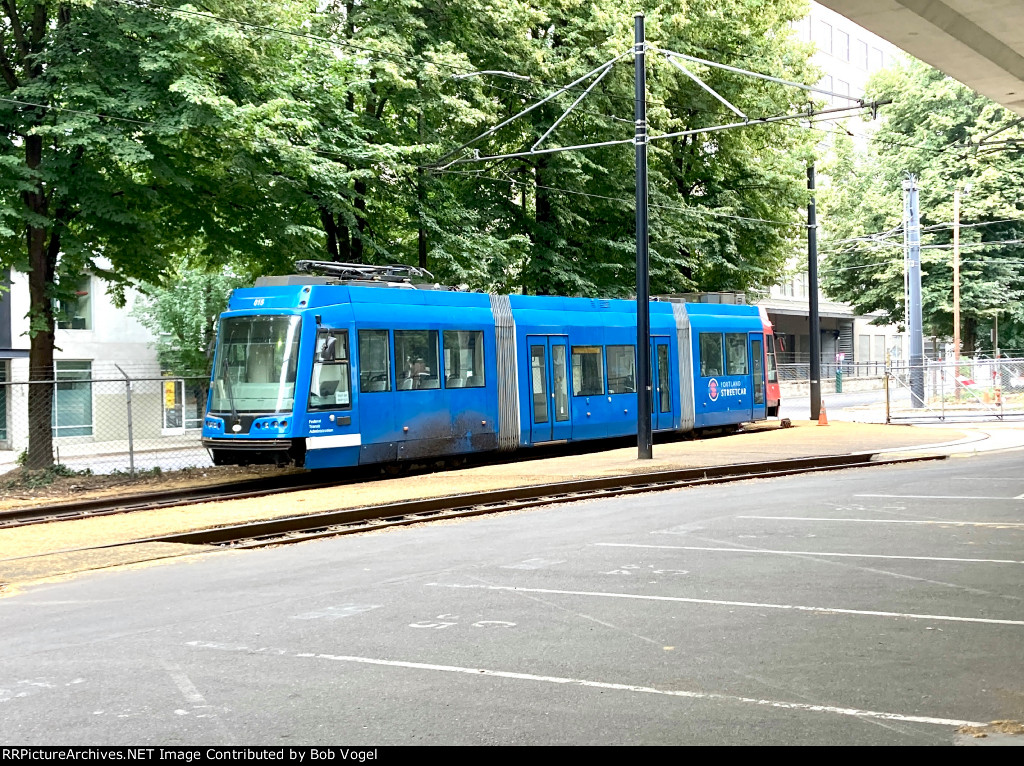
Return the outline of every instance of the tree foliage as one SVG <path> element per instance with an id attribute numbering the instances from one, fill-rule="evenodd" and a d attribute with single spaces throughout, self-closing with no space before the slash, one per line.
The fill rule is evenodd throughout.
<path id="1" fill-rule="evenodd" d="M 561 148 L 633 137 L 633 4 L 571 0 L 328 0 L 315 4 L 290 0 L 209 0 L 200 6 L 135 0 L 4 0 L 0 36 L 0 266 L 26 271 L 31 282 L 31 376 L 53 377 L 53 307 L 87 270 L 106 278 L 117 296 L 128 284 L 168 285 L 184 267 L 213 271 L 229 265 L 252 274 L 286 272 L 297 258 L 420 264 L 446 281 L 478 289 L 609 296 L 631 294 L 634 282 L 634 170 L 631 144 L 479 164 L 459 164 L 439 173 L 433 163 L 443 154 L 621 53 L 626 55 L 543 143 Z M 803 169 L 811 154 L 809 132 L 783 125 L 756 124 L 732 131 L 699 134 L 650 144 L 651 270 L 653 292 L 766 288 L 774 281 L 800 232 L 798 212 L 804 202 Z M 650 44 L 801 82 L 815 81 L 808 45 L 798 42 L 790 24 L 807 13 L 804 0 L 758 3 L 747 0 L 655 0 L 644 7 Z M 684 131 L 734 120 L 721 104 L 651 49 L 647 101 L 651 133 Z M 801 91 L 692 63 L 692 70 L 753 118 L 793 112 L 804 105 Z M 492 135 L 476 147 L 484 154 L 513 153 L 534 145 L 580 94 L 586 82 Z M 49 387 L 37 386 L 28 462 L 39 467 L 51 461 Z M 479 74 L 483 69 L 519 73 L 527 81 Z"/>
<path id="2" fill-rule="evenodd" d="M 175 272 L 172 285 L 144 285 L 145 292 L 136 303 L 132 313 L 154 335 L 157 354 L 163 372 L 185 377 L 209 377 L 216 337 L 216 328 L 219 315 L 226 310 L 231 291 L 249 282 L 248 278 L 224 272 L 210 273 L 194 269 L 180 269 Z"/>
<path id="3" fill-rule="evenodd" d="M 905 64 L 880 73 L 871 81 L 869 97 L 894 101 L 882 109 L 883 123 L 872 139 L 867 156 L 857 155 L 848 139 L 837 144 L 837 161 L 829 171 L 833 185 L 822 201 L 828 237 L 822 248 L 831 252 L 823 272 L 823 287 L 832 297 L 852 303 L 859 312 L 884 311 L 883 322 L 905 323 L 902 219 L 904 178 L 911 173 L 917 178 L 922 233 L 922 301 L 925 333 L 951 337 L 953 317 L 952 228 L 954 188 L 962 189 L 960 219 L 961 264 L 960 279 L 961 334 L 965 351 L 972 352 L 980 345 L 991 350 L 987 335 L 999 312 L 1000 334 L 1013 345 L 1024 320 L 1024 278 L 1020 243 L 1024 238 L 1024 206 L 1019 193 L 1024 176 L 1024 136 L 1014 114 L 922 63 L 908 60 Z"/>

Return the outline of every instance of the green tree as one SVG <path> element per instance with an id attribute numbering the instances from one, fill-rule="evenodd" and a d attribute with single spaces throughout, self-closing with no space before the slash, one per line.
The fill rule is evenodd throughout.
<path id="1" fill-rule="evenodd" d="M 270 271 L 284 269 L 295 256 L 321 252 L 321 231 L 293 216 L 291 187 L 314 174 L 322 190 L 338 184 L 334 163 L 316 162 L 324 150 L 308 137 L 316 132 L 307 107 L 288 87 L 315 79 L 302 67 L 331 71 L 334 86 L 348 63 L 300 38 L 269 35 L 203 15 L 121 0 L 5 0 L 0 38 L 0 126 L 0 265 L 28 272 L 30 295 L 30 369 L 33 380 L 53 379 L 54 302 L 68 297 L 80 274 L 88 270 L 106 279 L 117 296 L 135 279 L 159 285 L 165 279 L 170 258 L 202 244 L 198 257 L 209 260 L 243 257 Z M 206 6 L 216 13 L 256 24 L 300 27 L 309 11 L 299 2 L 216 0 Z M 28 467 L 37 469 L 52 463 L 52 386 L 31 386 Z M 344 152 L 343 129 L 328 136 Z"/>
<path id="2" fill-rule="evenodd" d="M 185 377 L 209 377 L 215 344 L 218 317 L 227 307 L 231 291 L 250 282 L 249 278 L 225 272 L 209 273 L 196 269 L 180 268 L 175 271 L 170 285 L 143 285 L 143 292 L 131 313 L 155 336 L 154 346 L 163 372 Z"/>
<path id="3" fill-rule="evenodd" d="M 922 303 L 925 334 L 952 336 L 953 299 L 952 254 L 953 190 L 958 186 L 963 190 L 961 210 L 961 332 L 965 353 L 984 346 L 998 310 L 1001 336 L 1014 338 L 1024 318 L 1024 282 L 1019 241 L 1024 239 L 1024 206 L 1018 193 L 1024 178 L 1024 153 L 1019 146 L 1022 133 L 1013 114 L 919 61 L 911 61 L 875 76 L 868 97 L 894 101 L 882 109 L 883 120 L 864 157 L 856 153 L 849 140 L 838 141 L 831 188 L 823 196 L 823 221 L 828 235 L 822 250 L 829 253 L 821 283 L 833 298 L 850 302 L 861 313 L 884 311 L 879 323 L 905 323 L 902 217 L 902 182 L 908 173 L 917 177 L 922 229 Z M 999 143 L 984 140 L 995 133 Z"/>

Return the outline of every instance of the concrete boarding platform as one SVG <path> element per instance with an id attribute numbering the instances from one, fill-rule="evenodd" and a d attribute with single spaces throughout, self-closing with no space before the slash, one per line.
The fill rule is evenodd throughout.
<path id="1" fill-rule="evenodd" d="M 733 435 L 655 443 L 653 460 L 638 460 L 636 446 L 591 453 L 505 463 L 285 493 L 267 497 L 216 502 L 0 530 L 0 594 L 13 592 L 13 586 L 83 571 L 188 555 L 192 547 L 126 543 L 170 534 L 273 518 L 487 490 L 537 485 L 569 480 L 832 455 L 870 453 L 882 458 L 904 454 L 960 454 L 1024 446 L 1024 428 L 982 423 L 971 427 L 900 426 L 839 422 L 824 427 L 810 421 L 795 421 L 792 428 L 782 428 L 778 422 L 756 424 Z M 106 556 L 97 551 L 83 557 L 81 550 L 103 545 L 121 545 Z"/>

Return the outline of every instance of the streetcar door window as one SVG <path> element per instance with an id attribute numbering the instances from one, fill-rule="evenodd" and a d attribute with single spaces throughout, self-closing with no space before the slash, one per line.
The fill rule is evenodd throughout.
<path id="1" fill-rule="evenodd" d="M 765 401 L 763 360 L 762 341 L 758 338 L 751 341 L 751 351 L 753 375 L 753 400 L 755 405 L 763 405 Z"/>
<path id="2" fill-rule="evenodd" d="M 672 411 L 671 400 L 671 377 L 669 359 L 669 345 L 660 342 L 657 346 L 657 366 L 659 401 L 659 412 L 664 413 L 668 413 Z"/>
<path id="3" fill-rule="evenodd" d="M 568 370 L 566 345 L 552 343 L 551 347 L 553 366 L 553 377 L 555 421 L 564 422 L 570 420 L 568 384 Z"/>
<path id="4" fill-rule="evenodd" d="M 373 392 L 390 391 L 391 387 L 389 334 L 387 330 L 358 330 L 360 391 L 364 393 Z"/>
<path id="5" fill-rule="evenodd" d="M 336 330 L 320 329 L 316 335 L 315 356 L 312 370 L 308 406 L 309 410 L 326 409 L 347 409 L 351 408 L 350 383 L 350 364 L 348 332 L 344 330 Z"/>
<path id="6" fill-rule="evenodd" d="M 548 422 L 548 403 L 546 357 L 546 347 L 541 345 L 531 345 L 530 349 L 531 355 L 531 388 L 533 403 L 534 422 L 540 424 Z"/>

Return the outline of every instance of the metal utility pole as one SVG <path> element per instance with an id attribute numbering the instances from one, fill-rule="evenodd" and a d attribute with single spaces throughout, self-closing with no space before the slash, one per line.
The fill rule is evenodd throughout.
<path id="1" fill-rule="evenodd" d="M 810 195 L 808 205 L 808 293 L 809 302 L 810 408 L 810 420 L 819 419 L 821 405 L 820 374 L 821 361 L 820 354 L 820 325 L 818 291 L 817 252 L 817 237 L 815 193 L 815 169 L 813 164 L 807 168 L 808 188 Z"/>
<path id="2" fill-rule="evenodd" d="M 910 375 L 912 406 L 916 408 L 924 407 L 924 370 L 921 268 L 920 257 L 920 225 L 918 199 L 918 191 L 915 177 L 911 175 L 903 182 L 907 241 L 907 253 L 909 293 L 909 311 L 908 324 L 910 335 Z"/>
<path id="3" fill-rule="evenodd" d="M 960 355 L 960 264 L 959 244 L 960 204 L 960 189 L 957 185 L 954 190 L 953 205 L 953 347 L 954 361 L 958 364 Z"/>
<path id="4" fill-rule="evenodd" d="M 650 339 L 648 219 L 647 141 L 644 14 L 638 12 L 635 16 L 635 155 L 636 177 L 636 278 L 638 406 L 637 411 L 638 459 L 653 459 L 651 418 L 652 414 L 652 385 Z"/>

